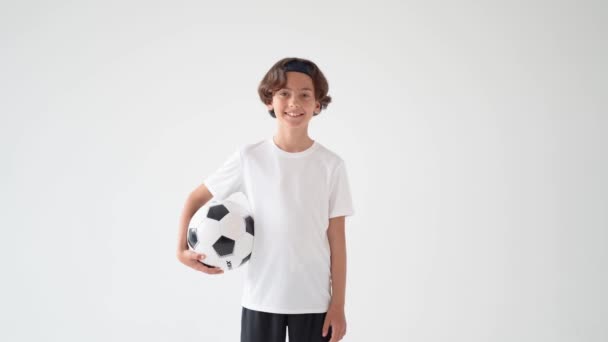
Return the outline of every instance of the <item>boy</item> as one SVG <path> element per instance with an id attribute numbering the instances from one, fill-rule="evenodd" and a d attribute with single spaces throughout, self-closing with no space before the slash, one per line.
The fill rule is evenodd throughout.
<path id="1" fill-rule="evenodd" d="M 344 160 L 308 136 L 308 122 L 331 102 L 325 77 L 313 61 L 297 58 L 286 58 L 277 62 L 267 73 L 258 87 L 259 96 L 277 122 L 277 130 L 274 137 L 240 147 L 221 167 L 190 194 L 181 216 L 177 256 L 185 265 L 208 274 L 222 274 L 222 270 L 204 266 L 201 262 L 206 256 L 188 250 L 186 234 L 189 222 L 195 212 L 213 197 L 223 199 L 236 192 L 243 192 L 248 199 L 255 222 L 255 234 L 253 250 L 247 269 L 242 300 L 241 342 L 284 342 L 288 330 L 290 342 L 340 341 L 347 331 L 344 310 L 346 273 L 345 218 L 354 214 Z"/>

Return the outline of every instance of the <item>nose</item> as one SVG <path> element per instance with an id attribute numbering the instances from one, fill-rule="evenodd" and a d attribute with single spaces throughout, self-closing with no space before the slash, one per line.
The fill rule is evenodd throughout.
<path id="1" fill-rule="evenodd" d="M 299 102 L 295 96 L 292 96 L 289 101 L 289 106 L 292 107 L 296 107 L 296 108 L 300 106 L 299 103 Z"/>

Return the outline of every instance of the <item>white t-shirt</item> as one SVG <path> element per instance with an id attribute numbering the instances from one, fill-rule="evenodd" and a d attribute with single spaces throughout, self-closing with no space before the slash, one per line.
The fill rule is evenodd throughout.
<path id="1" fill-rule="evenodd" d="M 242 302 L 243 306 L 252 310 L 286 314 L 309 313 L 322 313 L 327 311 L 331 297 L 330 263 L 330 248 L 327 233 L 330 218 L 341 216 L 352 216 L 354 212 L 344 161 L 336 154 L 315 141 L 307 150 L 293 153 L 279 149 L 272 137 L 256 143 L 244 145 L 231 155 L 217 171 L 205 179 L 204 183 L 215 198 L 224 199 L 237 192 L 242 192 L 247 198 L 254 221 L 254 244 L 252 254 L 247 266 Z"/>

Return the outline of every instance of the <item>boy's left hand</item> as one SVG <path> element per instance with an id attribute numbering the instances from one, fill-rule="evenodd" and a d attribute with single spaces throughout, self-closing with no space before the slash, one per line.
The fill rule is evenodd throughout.
<path id="1" fill-rule="evenodd" d="M 343 338 L 346 333 L 346 320 L 343 305 L 338 305 L 330 304 L 328 311 L 326 315 L 322 333 L 323 337 L 327 336 L 330 325 L 332 332 L 330 342 L 335 342 L 339 341 Z"/>

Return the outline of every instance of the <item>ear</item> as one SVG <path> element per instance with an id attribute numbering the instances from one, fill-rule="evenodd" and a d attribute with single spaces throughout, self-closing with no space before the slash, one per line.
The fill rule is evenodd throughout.
<path id="1" fill-rule="evenodd" d="M 268 110 L 273 110 L 273 107 L 271 103 L 267 104 L 266 105 Z"/>

